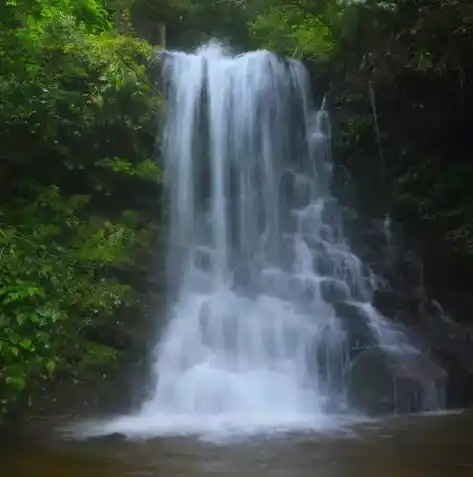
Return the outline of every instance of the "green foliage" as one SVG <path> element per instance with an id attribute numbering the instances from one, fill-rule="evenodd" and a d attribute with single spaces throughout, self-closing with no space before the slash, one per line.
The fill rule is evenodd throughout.
<path id="1" fill-rule="evenodd" d="M 319 58 L 327 58 L 333 47 L 333 40 L 330 28 L 319 15 L 315 15 L 300 8 L 296 5 L 270 7 L 267 11 L 258 15 L 250 24 L 252 32 L 265 48 L 295 57 L 313 55 Z"/>
<path id="2" fill-rule="evenodd" d="M 4 407 L 23 390 L 27 383 L 48 378 L 65 359 L 73 353 L 80 341 L 81 331 L 99 314 L 108 314 L 119 306 L 127 289 L 118 283 L 103 278 L 96 280 L 95 275 L 112 261 L 125 261 L 122 243 L 126 241 L 122 229 L 106 224 L 101 228 L 85 223 L 79 217 L 81 210 L 88 202 L 88 197 L 71 197 L 67 200 L 62 199 L 56 187 L 39 192 L 35 201 L 20 199 L 11 204 L 11 209 L 1 214 L 0 244 L 1 250 L 2 276 L 0 282 L 1 322 L 0 351 L 3 357 L 0 377 Z"/>
<path id="3" fill-rule="evenodd" d="M 150 260 L 142 255 L 154 239 L 153 215 L 160 172 L 153 159 L 155 148 L 155 117 L 161 102 L 147 78 L 147 63 L 153 49 L 147 43 L 116 31 L 114 7 L 95 0 L 15 0 L 0 5 L 0 132 L 2 144 L 0 163 L 1 198 L 0 223 L 0 415 L 47 385 L 55 376 L 75 374 L 116 359 L 114 350 L 104 350 L 86 339 L 87 329 L 113 322 L 118 309 L 136 304 L 139 297 L 127 275 L 142 260 Z"/>
<path id="4" fill-rule="evenodd" d="M 87 371 L 91 368 L 104 371 L 110 369 L 110 366 L 117 362 L 119 359 L 118 351 L 109 347 L 92 342 L 88 342 L 85 349 L 85 352 L 79 364 L 79 369 L 83 368 Z"/>

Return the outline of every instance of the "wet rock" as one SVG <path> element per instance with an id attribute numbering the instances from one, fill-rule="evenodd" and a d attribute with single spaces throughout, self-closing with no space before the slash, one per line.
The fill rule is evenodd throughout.
<path id="1" fill-rule="evenodd" d="M 473 341 L 463 336 L 456 325 L 446 324 L 444 311 L 430 298 L 434 296 L 453 316 L 456 322 L 463 316 L 466 323 L 471 323 L 471 293 L 466 286 L 463 292 L 465 300 L 456 295 L 459 288 L 470 280 L 463 277 L 457 281 L 455 287 L 451 285 L 452 277 L 458 278 L 462 263 L 453 262 L 451 257 L 447 260 L 437 260 L 445 252 L 444 248 L 421 249 L 423 261 L 414 252 L 403 245 L 402 232 L 397 229 L 395 223 L 388 229 L 383 219 L 368 219 L 364 217 L 350 225 L 350 243 L 354 251 L 364 262 L 369 264 L 376 275 L 376 283 L 383 285 L 374 287 L 372 304 L 382 315 L 395 320 L 407 327 L 410 338 L 424 349 L 429 349 L 432 356 L 448 373 L 446 384 L 447 405 L 455 407 L 470 406 L 473 401 Z M 348 330 L 352 322 L 363 321 L 356 311 L 339 308 L 338 312 L 344 316 L 343 321 Z M 406 388 L 418 386 L 415 382 L 407 385 L 407 377 L 402 385 Z M 360 334 L 364 336 L 362 331 L 356 330 L 355 335 Z"/>
<path id="2" fill-rule="evenodd" d="M 100 436 L 94 436 L 89 439 L 95 442 L 116 442 L 126 440 L 126 435 L 118 432 L 116 432 L 111 434 Z"/>
<path id="3" fill-rule="evenodd" d="M 328 244 L 315 234 L 306 234 L 302 237 L 309 248 L 310 249 L 314 251 L 321 252 L 326 251 Z"/>
<path id="4" fill-rule="evenodd" d="M 337 227 L 341 225 L 341 210 L 340 206 L 338 202 L 335 198 L 330 198 L 332 199 L 325 200 L 324 203 L 321 215 L 321 218 L 324 223 Z"/>
<path id="5" fill-rule="evenodd" d="M 315 281 L 307 278 L 291 277 L 288 283 L 287 294 L 287 298 L 292 301 L 299 303 L 308 303 L 312 301 L 317 297 L 318 293 L 318 283 Z"/>
<path id="6" fill-rule="evenodd" d="M 281 176 L 280 183 L 280 187 L 282 192 L 285 199 L 288 204 L 292 204 L 294 200 L 296 193 L 296 182 L 295 173 L 291 170 L 284 170 Z"/>
<path id="7" fill-rule="evenodd" d="M 343 301 L 333 303 L 334 308 L 336 313 L 340 318 L 348 320 L 366 320 L 366 314 L 360 306 L 354 303 Z"/>
<path id="8" fill-rule="evenodd" d="M 287 204 L 291 207 L 301 208 L 306 206 L 310 203 L 311 197 L 311 186 L 310 179 L 303 175 L 297 174 L 294 170 L 285 169 L 281 175 L 280 186 L 284 198 Z"/>
<path id="9" fill-rule="evenodd" d="M 321 226 L 319 231 L 321 239 L 325 241 L 332 242 L 335 240 L 334 231 L 331 226 L 325 224 Z"/>
<path id="10" fill-rule="evenodd" d="M 259 278 L 258 291 L 261 293 L 271 296 L 275 296 L 282 297 L 286 294 L 287 295 L 288 284 L 290 275 L 286 274 L 284 271 L 276 269 L 270 269 L 262 272 Z"/>
<path id="11" fill-rule="evenodd" d="M 344 302 L 337 302 L 332 304 L 338 317 L 342 320 L 344 328 L 347 334 L 348 343 L 349 349 L 353 352 L 372 346 L 376 344 L 376 340 L 368 324 L 369 320 L 365 312 L 361 307 L 354 303 Z"/>
<path id="12" fill-rule="evenodd" d="M 313 253 L 313 267 L 315 271 L 321 275 L 328 276 L 333 275 L 333 265 L 330 259 L 326 253 L 322 251 L 323 252 L 317 252 L 317 251 Z"/>
<path id="13" fill-rule="evenodd" d="M 290 211 L 284 219 L 284 224 L 286 229 L 288 233 L 295 233 L 299 231 L 301 227 L 301 219 L 300 212 L 295 210 L 290 210 Z"/>
<path id="14" fill-rule="evenodd" d="M 206 335 L 208 329 L 210 325 L 211 315 L 211 311 L 209 303 L 205 302 L 201 304 L 201 308 L 199 311 L 199 323 L 202 335 Z"/>
<path id="15" fill-rule="evenodd" d="M 391 291 L 381 290 L 375 290 L 373 294 L 372 305 L 381 313 L 386 316 L 393 316 L 396 312 L 398 308 L 399 302 L 399 297 L 395 293 Z"/>
<path id="16" fill-rule="evenodd" d="M 366 246 L 379 252 L 379 251 L 388 246 L 389 246 L 389 242 L 388 237 L 385 230 L 379 228 L 375 228 L 367 231 L 363 234 L 363 241 Z"/>
<path id="17" fill-rule="evenodd" d="M 295 192 L 293 200 L 294 207 L 305 207 L 310 203 L 311 199 L 311 186 L 310 179 L 305 176 L 301 176 L 297 175 L 295 181 Z"/>
<path id="18" fill-rule="evenodd" d="M 423 331 L 429 343 L 432 354 L 435 358 L 444 368 L 448 370 L 448 377 L 446 394 L 447 406 L 457 408 L 468 407 L 471 405 L 473 393 L 473 340 L 465 329 L 463 335 L 460 329 L 459 331 L 456 324 L 451 324 L 438 320 L 432 320 Z"/>
<path id="19" fill-rule="evenodd" d="M 249 287 L 251 283 L 251 271 L 250 267 L 246 264 L 239 264 L 235 269 L 233 275 L 233 286 L 238 290 L 242 291 L 246 291 Z"/>
<path id="20" fill-rule="evenodd" d="M 238 315 L 229 313 L 228 315 L 222 317 L 223 347 L 226 352 L 238 352 L 238 347 L 239 327 L 240 325 Z"/>
<path id="21" fill-rule="evenodd" d="M 213 265 L 213 261 L 212 252 L 208 250 L 203 247 L 200 247 L 195 249 L 193 253 L 193 257 L 194 265 L 198 268 L 204 271 L 210 271 Z"/>
<path id="22" fill-rule="evenodd" d="M 388 290 L 376 290 L 373 292 L 372 305 L 382 314 L 389 317 L 398 317 L 404 324 L 411 325 L 418 323 L 421 317 L 423 308 L 424 307 L 422 299 L 416 296 L 405 295 Z"/>
<path id="23" fill-rule="evenodd" d="M 345 301 L 349 299 L 350 294 L 347 286 L 344 282 L 337 280 L 329 279 L 325 279 L 320 282 L 320 289 L 321 295 L 324 301 L 328 303 L 333 303 Z"/>
<path id="24" fill-rule="evenodd" d="M 385 347 L 376 346 L 368 349 L 359 354 L 351 364 L 347 377 L 349 399 L 351 404 L 361 411 L 371 414 L 380 414 L 394 412 L 413 412 L 438 409 L 442 407 L 445 392 L 446 374 L 444 370 L 419 352 L 405 353 L 399 353 Z"/>
<path id="25" fill-rule="evenodd" d="M 284 270 L 288 271 L 292 271 L 294 263 L 295 257 L 294 242 L 294 238 L 291 234 L 290 236 L 284 236 L 282 240 L 281 255 L 280 260 L 281 258 L 281 263 Z"/>
<path id="26" fill-rule="evenodd" d="M 347 356 L 350 352 L 347 348 L 346 333 L 336 325 L 328 325 L 322 332 L 322 338 L 313 343 L 310 348 L 308 355 L 310 362 L 309 369 L 318 375 L 318 379 L 322 378 L 329 386 L 332 394 L 343 393 L 345 382 L 345 365 Z"/>

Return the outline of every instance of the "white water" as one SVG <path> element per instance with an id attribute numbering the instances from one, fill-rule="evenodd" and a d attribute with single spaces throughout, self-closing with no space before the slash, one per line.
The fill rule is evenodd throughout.
<path id="1" fill-rule="evenodd" d="M 169 280 L 175 291 L 175 301 L 169 313 L 169 321 L 157 348 L 154 380 L 157 384 L 138 413 L 106 423 L 92 433 L 121 432 L 130 435 L 141 435 L 214 432 L 218 430 L 249 432 L 323 428 L 341 423 L 340 415 L 350 409 L 344 377 L 350 366 L 350 319 L 338 317 L 331 302 L 340 301 L 357 305 L 375 342 L 402 354 L 410 346 L 406 335 L 371 307 L 372 281 L 370 272 L 350 250 L 345 240 L 339 206 L 330 195 L 330 125 L 327 112 L 313 109 L 306 69 L 296 61 L 282 61 L 265 50 L 232 57 L 215 45 L 206 46 L 191 54 L 171 52 L 165 62 L 165 74 L 168 85 L 166 126 L 164 133 L 166 183 L 170 196 Z"/>

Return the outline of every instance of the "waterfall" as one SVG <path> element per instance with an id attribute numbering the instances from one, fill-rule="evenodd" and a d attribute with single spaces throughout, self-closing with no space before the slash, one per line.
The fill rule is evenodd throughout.
<path id="1" fill-rule="evenodd" d="M 233 56 L 216 44 L 207 45 L 192 53 L 172 52 L 166 55 L 164 69 L 167 88 L 166 124 L 163 135 L 166 188 L 169 194 L 170 222 L 168 271 L 173 303 L 156 351 L 152 392 L 136 414 L 113 421 L 106 429 L 116 432 L 139 433 L 193 432 L 221 426 L 237 429 L 270 429 L 310 427 L 331 423 L 335 414 L 352 412 L 346 380 L 355 353 L 372 344 L 403 354 L 412 346 L 402 329 L 377 313 L 370 304 L 373 288 L 370 270 L 351 252 L 344 235 L 340 206 L 330 193 L 331 170 L 330 127 L 328 112 L 313 108 L 308 75 L 301 62 L 283 60 L 264 50 Z"/>

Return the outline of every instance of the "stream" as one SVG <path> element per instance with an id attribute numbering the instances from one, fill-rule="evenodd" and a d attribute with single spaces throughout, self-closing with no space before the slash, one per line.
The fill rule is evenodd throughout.
<path id="1" fill-rule="evenodd" d="M 185 437 L 129 441 L 114 437 L 80 441 L 67 439 L 60 433 L 61 419 L 32 420 L 22 425 L 3 429 L 0 446 L 1 477 L 197 477 L 201 476 L 230 477 L 410 477 L 465 477 L 473 475 L 473 412 L 406 416 L 360 424 L 347 429 L 321 433 L 267 435 L 216 443 Z"/>

